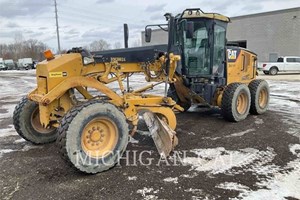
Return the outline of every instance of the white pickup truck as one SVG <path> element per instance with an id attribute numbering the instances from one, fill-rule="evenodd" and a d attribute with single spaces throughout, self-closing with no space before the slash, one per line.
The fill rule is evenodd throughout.
<path id="1" fill-rule="evenodd" d="M 263 71 L 265 75 L 266 74 L 275 75 L 279 72 L 300 72 L 300 57 L 292 56 L 287 56 L 283 57 L 279 57 L 277 61 L 278 62 L 263 62 L 259 63 L 258 68 L 258 70 Z"/>

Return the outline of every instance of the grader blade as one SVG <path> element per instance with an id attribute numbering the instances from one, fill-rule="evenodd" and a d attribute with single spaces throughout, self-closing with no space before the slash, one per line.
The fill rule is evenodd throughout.
<path id="1" fill-rule="evenodd" d="M 151 112 L 145 112 L 143 115 L 144 119 L 153 139 L 157 149 L 161 156 L 167 157 L 178 143 L 178 139 L 176 136 L 176 132 L 171 129 L 168 125 L 167 123 L 162 120 L 155 114 Z"/>

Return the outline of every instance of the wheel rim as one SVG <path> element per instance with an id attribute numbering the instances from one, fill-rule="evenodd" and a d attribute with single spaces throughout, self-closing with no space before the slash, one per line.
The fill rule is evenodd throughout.
<path id="1" fill-rule="evenodd" d="M 246 94 L 244 93 L 242 93 L 238 96 L 237 101 L 237 112 L 242 115 L 243 114 L 246 112 L 248 105 L 248 99 Z"/>
<path id="2" fill-rule="evenodd" d="M 98 118 L 91 121 L 86 125 L 84 129 L 82 134 L 81 141 L 82 148 L 85 152 L 87 154 L 92 157 L 97 158 L 103 157 L 112 152 L 112 151 L 115 147 L 117 142 L 118 134 L 117 127 L 115 123 L 109 119 L 104 117 L 102 118 Z"/>
<path id="3" fill-rule="evenodd" d="M 260 89 L 258 103 L 260 108 L 265 108 L 267 104 L 268 98 L 268 93 L 266 89 L 262 89 L 261 91 Z"/>
<path id="4" fill-rule="evenodd" d="M 275 75 L 277 70 L 276 69 L 272 69 L 271 72 L 272 75 Z"/>
<path id="5" fill-rule="evenodd" d="M 52 132 L 55 128 L 53 127 L 46 129 L 48 128 L 44 128 L 40 122 L 40 116 L 39 109 L 38 107 L 32 112 L 31 117 L 31 124 L 34 130 L 40 133 L 44 134 L 48 134 Z"/>

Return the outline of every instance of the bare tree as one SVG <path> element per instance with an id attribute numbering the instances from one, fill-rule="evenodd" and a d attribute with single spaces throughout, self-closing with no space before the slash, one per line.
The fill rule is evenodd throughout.
<path id="1" fill-rule="evenodd" d="M 104 40 L 102 39 L 101 39 L 97 41 L 93 41 L 88 47 L 89 50 L 92 51 L 99 51 L 106 50 L 110 49 L 110 44 Z"/>
<path id="2" fill-rule="evenodd" d="M 112 48 L 116 49 L 120 49 L 122 46 L 120 42 L 115 42 L 113 46 L 115 46 Z"/>
<path id="3" fill-rule="evenodd" d="M 27 57 L 31 58 L 35 60 L 39 60 L 39 61 L 44 59 L 43 52 L 47 49 L 48 49 L 47 45 L 37 40 L 32 39 L 26 40 L 25 41 L 21 33 L 17 33 L 15 36 L 15 42 L 11 44 L 0 44 L 0 57 L 4 59 L 12 59 L 16 61 L 21 58 L 25 58 Z"/>

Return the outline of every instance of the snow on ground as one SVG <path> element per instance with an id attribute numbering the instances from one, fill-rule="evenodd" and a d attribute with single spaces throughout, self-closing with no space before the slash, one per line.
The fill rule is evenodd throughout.
<path id="1" fill-rule="evenodd" d="M 235 133 L 234 133 L 230 135 L 224 137 L 240 137 L 248 133 L 254 132 L 256 130 L 254 129 L 249 129 L 241 132 Z"/>
<path id="2" fill-rule="evenodd" d="M 137 193 L 142 195 L 143 199 L 146 200 L 153 200 L 158 199 L 158 196 L 154 195 L 158 193 L 158 190 L 154 190 L 153 188 L 149 188 L 145 187 L 142 189 L 137 190 Z"/>
<path id="3" fill-rule="evenodd" d="M 137 177 L 135 176 L 129 176 L 128 179 L 130 181 L 136 181 L 137 179 Z"/>
<path id="4" fill-rule="evenodd" d="M 5 113 L 1 113 L 0 116 L 0 120 L 2 119 L 9 118 L 11 117 L 14 111 L 16 105 L 14 104 L 3 104 L 5 105 L 1 105 L 0 108 L 1 109 L 7 110 L 6 111 Z"/>
<path id="5" fill-rule="evenodd" d="M 173 178 L 171 177 L 167 177 L 169 178 L 165 178 L 163 181 L 170 183 L 174 183 L 177 184 L 178 182 L 178 177 Z"/>
<path id="6" fill-rule="evenodd" d="M 288 133 L 299 138 L 300 140 L 300 86 L 300 82 L 284 81 L 268 81 L 270 86 L 271 95 L 270 100 L 270 107 L 269 105 L 270 110 L 272 110 L 276 111 L 284 116 L 282 121 L 287 124 L 290 125 L 290 130 L 289 128 Z"/>
<path id="7" fill-rule="evenodd" d="M 13 125 L 12 124 L 8 126 L 10 127 L 8 128 L 4 128 L 0 129 L 0 138 L 5 137 L 11 136 L 18 135 L 15 130 Z"/>
<path id="8" fill-rule="evenodd" d="M 216 147 L 218 148 L 204 149 L 198 149 L 190 150 L 190 152 L 194 153 L 197 157 L 187 157 L 182 160 L 183 164 L 190 165 L 192 170 L 200 172 L 206 172 L 213 175 L 221 173 L 230 174 L 239 174 L 240 172 L 232 168 L 239 167 L 248 167 L 247 171 L 261 170 L 263 165 L 272 161 L 276 155 L 276 154 L 272 148 L 269 148 L 265 151 L 260 151 L 256 149 L 249 148 L 245 149 L 241 149 L 238 151 L 233 151 L 227 150 L 223 147 Z M 255 161 L 255 167 L 253 164 Z M 257 172 L 258 174 L 261 172 Z"/>

